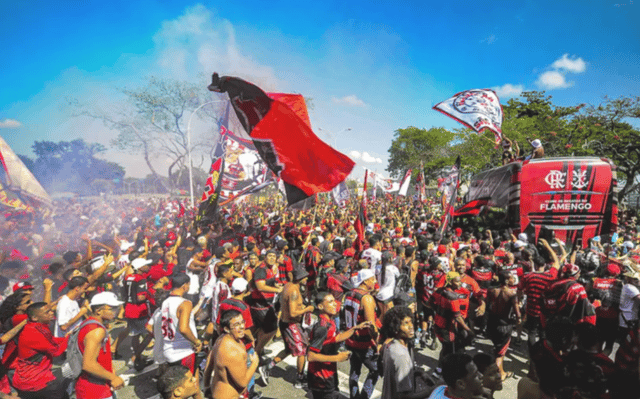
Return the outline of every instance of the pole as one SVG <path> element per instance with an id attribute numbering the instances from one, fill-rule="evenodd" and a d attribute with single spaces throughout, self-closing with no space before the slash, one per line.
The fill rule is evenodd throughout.
<path id="1" fill-rule="evenodd" d="M 192 118 L 193 118 L 199 109 L 206 105 L 225 101 L 223 100 L 216 100 L 212 101 L 206 102 L 197 107 L 192 113 L 189 118 L 187 126 L 187 139 L 188 161 L 189 178 L 190 194 L 191 208 L 194 208 L 195 204 L 194 203 L 193 182 L 192 163 L 191 142 L 191 138 L 190 131 Z"/>

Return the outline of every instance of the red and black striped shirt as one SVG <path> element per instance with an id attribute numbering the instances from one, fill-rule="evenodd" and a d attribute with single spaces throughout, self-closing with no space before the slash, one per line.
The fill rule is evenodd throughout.
<path id="1" fill-rule="evenodd" d="M 334 321 L 329 318 L 326 314 L 321 314 L 318 321 L 313 327 L 309 339 L 308 351 L 326 355 L 338 355 L 338 345 L 335 340 L 337 333 L 337 329 Z M 337 391 L 338 387 L 337 362 L 321 362 L 309 361 L 308 366 L 308 384 L 310 389 L 314 391 L 331 392 Z"/>
<path id="2" fill-rule="evenodd" d="M 526 310 L 527 315 L 533 317 L 540 317 L 542 306 L 543 296 L 548 287 L 558 278 L 558 269 L 552 267 L 550 270 L 543 272 L 532 272 L 524 275 L 522 283 L 523 291 L 527 295 Z"/>

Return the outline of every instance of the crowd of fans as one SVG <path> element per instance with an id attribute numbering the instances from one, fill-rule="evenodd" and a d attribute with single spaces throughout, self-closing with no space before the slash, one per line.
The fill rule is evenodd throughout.
<path id="1" fill-rule="evenodd" d="M 517 398 L 640 398 L 639 271 L 638 232 L 633 220 L 623 218 L 618 233 L 593 238 L 583 249 L 551 238 L 536 240 L 527 234 L 478 226 L 440 231 L 435 202 L 390 197 L 368 203 L 363 237 L 359 237 L 355 228 L 359 205 L 355 201 L 343 208 L 322 201 L 309 211 L 293 210 L 271 200 L 258 205 L 247 202 L 223 209 L 217 222 L 196 227 L 193 212 L 177 200 L 137 199 L 67 200 L 35 213 L 5 212 L 0 225 L 1 254 L 0 265 L 0 344 L 4 345 L 0 378 L 0 398 L 53 398 L 107 399 L 126 383 L 114 370 L 113 361 L 127 354 L 128 366 L 140 372 L 152 363 L 158 364 L 157 389 L 163 398 L 259 398 L 257 382 L 268 385 L 271 370 L 288 356 L 296 358 L 295 387 L 309 390 L 313 398 L 339 398 L 337 362 L 349 362 L 349 398 L 368 399 L 382 377 L 382 398 L 491 398 L 516 371 L 519 375 Z M 513 340 L 528 356 L 528 370 L 509 370 L 504 361 Z M 428 368 L 416 360 L 414 351 L 426 347 L 440 352 L 436 367 Z M 264 349 L 273 339 L 283 339 L 285 350 L 267 356 Z M 481 351 L 476 337 L 490 339 L 493 349 Z M 153 356 L 144 356 L 153 341 Z"/>

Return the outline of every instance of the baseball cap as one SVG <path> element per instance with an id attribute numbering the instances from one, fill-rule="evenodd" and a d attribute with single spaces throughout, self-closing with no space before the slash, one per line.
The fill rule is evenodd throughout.
<path id="1" fill-rule="evenodd" d="M 120 250 L 123 251 L 125 251 L 134 246 L 135 243 L 132 242 L 122 241 L 120 246 Z"/>
<path id="2" fill-rule="evenodd" d="M 517 240 L 514 244 L 514 248 L 518 249 L 526 246 L 526 244 L 525 242 L 521 240 Z"/>
<path id="3" fill-rule="evenodd" d="M 12 288 L 13 292 L 15 292 L 21 289 L 24 290 L 32 290 L 35 288 L 28 282 L 19 282 L 15 284 L 14 284 Z"/>
<path id="4" fill-rule="evenodd" d="M 115 306 L 113 307 L 119 306 L 123 304 L 123 302 L 118 300 L 117 296 L 111 292 L 103 292 L 97 294 L 93 296 L 90 302 L 90 306 L 95 306 L 104 305 Z"/>
<path id="5" fill-rule="evenodd" d="M 149 259 L 149 260 L 141 258 L 136 258 L 138 259 L 134 259 L 131 263 L 131 266 L 136 270 L 137 270 L 147 265 L 150 265 L 152 262 L 153 261 Z"/>
<path id="6" fill-rule="evenodd" d="M 356 276 L 352 277 L 352 282 L 355 287 L 359 287 L 363 282 L 373 277 L 375 277 L 375 274 L 373 270 L 369 269 L 363 269 L 357 272 L 359 273 Z"/>
<path id="7" fill-rule="evenodd" d="M 621 272 L 621 270 L 619 266 L 613 263 L 609 263 L 607 266 L 606 271 L 607 269 L 607 274 L 611 276 L 618 276 Z"/>
<path id="8" fill-rule="evenodd" d="M 446 253 L 446 246 L 441 244 L 441 245 L 438 246 L 437 252 L 440 254 L 442 254 Z"/>
<path id="9" fill-rule="evenodd" d="M 562 269 L 562 274 L 568 277 L 574 276 L 580 272 L 580 267 L 575 264 L 569 263 L 567 263 Z"/>
<path id="10" fill-rule="evenodd" d="M 231 291 L 234 293 L 240 293 L 245 292 L 248 286 L 248 283 L 246 279 L 239 277 L 241 278 L 238 278 L 234 279 L 231 287 Z"/>
<path id="11" fill-rule="evenodd" d="M 517 235 L 518 240 L 522 241 L 526 243 L 528 240 L 527 234 L 525 233 L 521 233 Z"/>

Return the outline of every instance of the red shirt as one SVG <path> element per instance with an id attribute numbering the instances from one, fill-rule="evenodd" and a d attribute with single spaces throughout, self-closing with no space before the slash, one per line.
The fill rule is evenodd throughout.
<path id="1" fill-rule="evenodd" d="M 75 384 L 76 396 L 77 399 L 98 399 L 109 398 L 112 394 L 109 380 L 104 380 L 90 374 L 83 370 Z M 112 359 L 110 345 L 110 341 L 108 334 L 103 347 L 101 344 L 97 359 L 97 361 L 106 371 L 113 372 Z M 78 337 L 78 345 L 80 352 L 84 354 L 85 345 L 84 341 L 87 334 L 97 328 L 103 328 L 96 324 L 89 324 L 81 328 Z M 94 318 L 88 318 L 90 319 L 97 320 Z"/>
<path id="2" fill-rule="evenodd" d="M 17 390 L 34 392 L 44 389 L 48 383 L 54 380 L 55 378 L 52 372 L 52 359 L 64 353 L 67 347 L 68 337 L 60 338 L 54 337 L 48 325 L 42 323 L 28 322 L 23 329 L 18 340 L 18 358 L 16 366 L 16 370 L 13 379 L 13 385 Z"/>
<path id="3" fill-rule="evenodd" d="M 2 364 L 4 368 L 11 369 L 15 369 L 17 360 L 17 344 L 19 335 L 14 338 L 5 345 L 5 349 L 2 358 Z M 14 315 L 11 319 L 12 327 L 16 326 L 28 318 L 26 314 L 22 314 L 20 315 Z"/>

